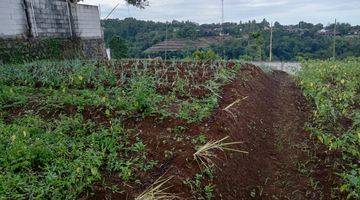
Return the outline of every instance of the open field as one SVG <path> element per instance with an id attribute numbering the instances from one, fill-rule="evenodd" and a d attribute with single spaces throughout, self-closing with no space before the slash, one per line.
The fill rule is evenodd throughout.
<path id="1" fill-rule="evenodd" d="M 276 71 L 266 73 L 256 66 L 232 61 L 187 61 L 132 60 L 114 61 L 75 61 L 56 62 L 43 61 L 18 65 L 4 65 L 0 69 L 0 149 L 2 153 L 0 157 L 0 199 L 157 199 L 149 196 L 162 196 L 166 199 L 339 199 L 347 197 L 357 199 L 359 192 L 359 92 L 359 60 L 339 62 L 311 62 L 302 65 L 303 69 L 295 79 L 284 72 Z"/>

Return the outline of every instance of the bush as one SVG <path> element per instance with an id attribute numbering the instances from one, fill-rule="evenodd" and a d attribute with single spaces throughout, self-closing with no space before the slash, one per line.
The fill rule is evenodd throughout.
<path id="1" fill-rule="evenodd" d="M 219 60 L 221 59 L 220 56 L 213 51 L 211 50 L 204 50 L 202 51 L 198 50 L 196 51 L 192 54 L 191 58 L 195 60 L 209 60 L 213 61 L 215 60 Z"/>
<path id="2" fill-rule="evenodd" d="M 109 43 L 109 46 L 111 50 L 111 57 L 114 59 L 119 59 L 126 58 L 128 53 L 128 47 L 126 43 L 122 38 L 118 36 L 114 36 Z"/>

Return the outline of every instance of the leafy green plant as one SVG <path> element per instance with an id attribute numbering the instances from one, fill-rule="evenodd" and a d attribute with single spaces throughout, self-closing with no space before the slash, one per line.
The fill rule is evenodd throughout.
<path id="1" fill-rule="evenodd" d="M 128 151 L 137 153 L 145 150 L 140 140 L 132 145 L 124 134 L 125 132 L 117 122 L 113 122 L 112 129 L 103 128 L 97 129 L 93 126 L 83 122 L 81 116 L 67 117 L 63 116 L 58 120 L 53 123 L 44 120 L 36 116 L 29 115 L 18 119 L 11 124 L 1 124 L 0 129 L 2 134 L 0 134 L 0 150 L 8 153 L 0 155 L 0 167 L 3 171 L 0 175 L 0 196 L 7 198 L 23 198 L 27 197 L 36 198 L 49 198 L 53 199 L 64 198 L 75 198 L 84 190 L 88 189 L 94 181 L 101 179 L 100 168 L 105 163 L 111 171 L 120 171 L 122 177 L 125 181 L 130 179 L 134 176 L 130 170 L 145 162 L 143 152 L 138 156 L 129 156 Z M 120 158 L 118 151 L 123 152 Z M 117 164 L 121 164 L 119 168 L 116 168 Z"/>
<path id="2" fill-rule="evenodd" d="M 339 187 L 341 191 L 348 193 L 348 199 L 352 198 L 356 199 L 360 197 L 360 172 L 359 168 L 360 148 L 360 122 L 359 118 L 360 112 L 359 108 L 360 102 L 359 98 L 360 84 L 360 60 L 355 58 L 342 61 L 309 61 L 302 64 L 302 69 L 299 75 L 299 82 L 302 89 L 307 98 L 313 103 L 313 109 L 312 122 L 308 124 L 308 129 L 319 141 L 327 146 L 331 150 L 336 150 L 341 152 L 340 162 L 342 167 L 337 169 L 339 174 L 344 183 Z"/>
<path id="3" fill-rule="evenodd" d="M 195 176 L 191 179 L 187 179 L 183 181 L 185 185 L 189 186 L 191 190 L 194 197 L 194 198 L 199 199 L 209 200 L 213 199 L 214 195 L 213 192 L 215 185 L 211 184 L 214 177 L 213 174 L 213 167 L 206 167 L 199 173 L 195 174 Z"/>
<path id="4" fill-rule="evenodd" d="M 97 181 L 103 181 L 102 174 L 104 170 L 117 175 L 123 182 L 132 183 L 138 181 L 138 171 L 147 172 L 156 166 L 158 162 L 148 158 L 146 144 L 141 140 L 140 135 L 124 129 L 123 119 L 138 119 L 153 116 L 163 119 L 168 117 L 183 119 L 190 123 L 198 122 L 209 116 L 218 103 L 220 87 L 231 80 L 239 66 L 227 67 L 226 62 L 180 62 L 176 61 L 155 63 L 146 60 L 90 61 L 73 60 L 71 61 L 39 61 L 25 64 L 3 65 L 0 69 L 0 151 L 5 153 L 0 154 L 0 196 L 9 199 L 76 199 L 81 194 L 90 192 L 92 184 Z M 190 141 L 191 137 L 184 136 L 187 127 L 178 126 L 172 130 L 174 140 L 179 142 L 185 140 Z M 200 97 L 192 97 L 190 89 L 208 88 L 209 93 Z M 203 195 L 211 197 L 212 186 L 208 185 Z M 163 93 L 158 91 L 158 85 L 163 85 L 171 91 Z M 206 138 L 201 134 L 195 143 L 205 143 Z M 181 92 L 186 98 L 178 97 L 175 92 Z M 175 148 L 165 154 L 170 157 Z"/>

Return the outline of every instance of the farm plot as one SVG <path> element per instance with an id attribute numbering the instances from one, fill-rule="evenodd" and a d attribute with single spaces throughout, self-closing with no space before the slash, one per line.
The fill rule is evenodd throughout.
<path id="1" fill-rule="evenodd" d="M 167 118 L 181 119 L 188 124 L 197 122 L 208 116 L 217 105 L 220 87 L 234 77 L 240 65 L 230 62 L 147 62 L 130 60 L 122 62 L 84 62 L 80 61 L 62 62 L 40 62 L 14 66 L 3 66 L 0 70 L 0 107 L 1 111 L 0 122 L 1 137 L 0 148 L 2 153 L 0 157 L 0 196 L 8 198 L 40 198 L 71 199 L 81 196 L 85 196 L 94 182 L 100 180 L 103 173 L 116 173 L 118 178 L 125 183 L 139 181 L 139 175 L 147 172 L 157 166 L 158 161 L 147 158 L 149 153 L 138 132 L 131 127 L 125 125 L 127 121 L 134 121 L 155 115 L 159 120 Z M 184 129 L 179 126 L 177 129 L 180 133 Z"/>
<path id="2" fill-rule="evenodd" d="M 327 189 L 332 176 L 332 170 L 323 170 L 322 177 L 313 177 L 303 169 L 309 162 L 312 143 L 308 142 L 309 134 L 303 128 L 308 115 L 305 97 L 290 76 L 282 72 L 265 73 L 256 66 L 231 62 L 201 62 L 124 60 L 111 62 L 70 61 L 60 62 L 39 62 L 13 66 L 1 66 L 0 71 L 0 150 L 5 153 L 0 154 L 0 197 L 12 199 L 153 199 L 160 196 L 170 199 L 263 199 L 328 199 L 330 193 Z"/>

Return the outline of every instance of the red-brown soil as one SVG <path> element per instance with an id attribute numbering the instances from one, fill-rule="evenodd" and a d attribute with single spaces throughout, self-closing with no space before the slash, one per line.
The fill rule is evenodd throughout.
<path id="1" fill-rule="evenodd" d="M 250 153 L 244 154 L 233 152 L 218 153 L 213 183 L 216 185 L 213 193 L 216 199 L 232 200 L 247 199 L 330 199 L 330 188 L 331 172 L 324 167 L 317 166 L 317 170 L 322 171 L 313 177 L 299 169 L 310 161 L 307 149 L 312 148 L 309 139 L 309 135 L 303 128 L 307 118 L 306 100 L 290 76 L 283 72 L 273 72 L 268 75 L 253 65 L 246 65 L 241 68 L 235 80 L 223 87 L 218 108 L 214 111 L 212 116 L 197 124 L 190 125 L 183 121 L 172 119 L 161 120 L 156 117 L 151 117 L 141 120 L 129 120 L 125 122 L 125 127 L 134 129 L 148 149 L 148 159 L 154 159 L 159 161 L 155 169 L 148 173 L 138 174 L 141 184 L 133 183 L 124 184 L 116 174 L 103 174 L 106 185 L 118 185 L 123 192 L 114 193 L 99 183 L 94 184 L 94 195 L 90 199 L 133 199 L 161 176 L 173 176 L 168 185 L 172 187 L 167 191 L 175 193 L 184 199 L 194 199 L 189 187 L 182 182 L 186 179 L 191 178 L 200 171 L 200 167 L 193 157 L 195 146 L 190 140 L 201 134 L 205 134 L 208 140 L 221 139 L 229 135 L 229 141 L 242 141 L 243 143 L 233 147 Z M 222 110 L 226 107 L 239 99 L 241 99 L 227 111 Z M 318 190 L 311 186 L 313 180 L 318 181 Z M 185 131 L 175 131 L 180 126 L 186 127 Z"/>

